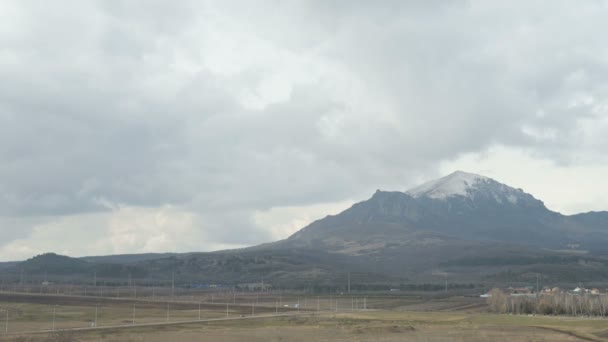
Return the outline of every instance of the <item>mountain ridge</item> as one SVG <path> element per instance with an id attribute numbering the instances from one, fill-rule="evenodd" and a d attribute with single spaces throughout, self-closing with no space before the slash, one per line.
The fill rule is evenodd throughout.
<path id="1" fill-rule="evenodd" d="M 292 235 L 287 240 L 316 240 L 323 235 L 327 235 L 327 231 L 323 232 L 321 226 L 335 226 L 331 230 L 348 224 L 352 227 L 361 226 L 363 222 L 379 224 L 391 223 L 400 225 L 403 230 L 419 230 L 449 235 L 454 238 L 528 244 L 548 248 L 563 248 L 585 242 L 585 247 L 595 248 L 599 247 L 597 241 L 584 237 L 592 224 L 598 227 L 604 227 L 608 221 L 608 216 L 603 212 L 566 215 L 548 209 L 542 201 L 523 191 L 498 182 L 488 177 L 457 171 L 448 176 L 428 182 L 404 192 L 377 190 L 370 199 L 355 204 L 341 213 L 314 222 Z M 608 240 L 607 231 L 600 231 L 603 240 Z"/>
<path id="2" fill-rule="evenodd" d="M 608 211 L 564 215 L 548 209 L 542 201 L 520 189 L 513 188 L 488 177 L 457 171 L 445 177 L 428 182 L 404 192 L 377 190 L 369 199 L 356 203 L 342 212 L 314 221 L 285 239 L 240 249 L 201 253 L 173 253 L 86 257 L 87 266 L 81 266 L 79 272 L 96 272 L 123 279 L 128 273 L 156 281 L 173 272 L 187 281 L 248 282 L 263 278 L 283 286 L 331 286 L 347 271 L 362 275 L 359 281 L 392 283 L 407 281 L 433 281 L 438 273 L 450 272 L 453 278 L 462 281 L 492 282 L 497 281 L 525 281 L 536 274 L 558 281 L 584 281 L 608 278 L 607 265 Z"/>

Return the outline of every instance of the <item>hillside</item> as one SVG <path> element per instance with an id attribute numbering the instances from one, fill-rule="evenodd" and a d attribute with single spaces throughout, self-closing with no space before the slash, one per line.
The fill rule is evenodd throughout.
<path id="1" fill-rule="evenodd" d="M 525 192 L 483 176 L 458 171 L 440 179 L 429 182 L 404 192 L 378 191 L 369 198 L 340 213 L 315 221 L 284 240 L 242 249 L 206 253 L 125 255 L 71 258 L 48 254 L 36 257 L 16 265 L 6 266 L 5 273 L 16 275 L 20 269 L 30 273 L 89 279 L 93 274 L 121 283 L 132 277 L 141 282 L 157 283 L 167 282 L 174 274 L 179 283 L 212 283 L 235 284 L 265 280 L 281 287 L 322 287 L 342 286 L 348 273 L 352 275 L 353 281 L 360 285 L 441 282 L 446 275 L 455 282 L 484 284 L 527 283 L 540 275 L 545 281 L 555 283 L 570 283 L 608 281 L 608 260 L 604 257 L 608 240 L 608 212 L 594 212 L 568 216 L 547 209 L 542 201 Z"/>
<path id="2" fill-rule="evenodd" d="M 55 281 L 90 282 L 94 277 L 103 278 L 108 280 L 127 279 L 130 275 L 137 278 L 145 278 L 148 274 L 145 268 L 141 268 L 134 264 L 102 263 L 96 263 L 90 262 L 85 259 L 77 258 L 51 253 L 45 253 L 31 258 L 22 262 L 12 263 L 2 271 L 9 278 L 37 282 L 47 278 Z"/>
<path id="3" fill-rule="evenodd" d="M 265 248 L 314 248 L 351 256 L 360 263 L 391 274 L 414 279 L 433 279 L 432 275 L 444 272 L 460 275 L 464 279 L 511 281 L 530 278 L 539 273 L 555 281 L 585 281 L 608 278 L 603 268 L 608 236 L 608 212 L 597 212 L 567 216 L 547 209 L 543 202 L 520 189 L 513 188 L 483 176 L 458 171 L 404 192 L 377 191 L 370 199 L 356 204 L 341 213 L 313 222 L 287 239 L 270 245 Z"/>

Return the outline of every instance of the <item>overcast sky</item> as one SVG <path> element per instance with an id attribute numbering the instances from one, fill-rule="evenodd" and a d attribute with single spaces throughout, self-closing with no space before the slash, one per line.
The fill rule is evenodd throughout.
<path id="1" fill-rule="evenodd" d="M 608 208 L 608 43 L 608 6 L 606 1 L 236 1 L 48 1 L 6 0 L 0 4 L 0 260 L 18 260 L 49 251 L 76 256 L 119 253 L 204 251 L 245 246 L 285 238 L 314 219 L 341 211 L 357 201 L 369 198 L 375 189 L 403 190 L 458 169 L 483 174 L 533 194 L 550 208 L 567 214 Z"/>

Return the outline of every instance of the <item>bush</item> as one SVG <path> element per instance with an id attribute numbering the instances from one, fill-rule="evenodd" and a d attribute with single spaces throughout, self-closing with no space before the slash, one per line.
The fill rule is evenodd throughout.
<path id="1" fill-rule="evenodd" d="M 550 315 L 554 314 L 554 308 L 552 304 L 544 300 L 541 300 L 541 301 L 538 306 L 538 313 L 541 314 L 546 315 Z"/>

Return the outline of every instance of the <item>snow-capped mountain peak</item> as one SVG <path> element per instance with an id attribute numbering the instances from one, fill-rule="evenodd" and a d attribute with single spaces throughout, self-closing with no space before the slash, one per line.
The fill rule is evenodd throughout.
<path id="1" fill-rule="evenodd" d="M 540 206 L 544 207 L 544 204 L 522 190 L 514 188 L 496 181 L 494 179 L 480 175 L 461 171 L 456 171 L 442 178 L 430 181 L 405 192 L 413 198 L 428 198 L 438 200 L 445 200 L 455 198 L 471 200 L 479 204 L 484 203 L 488 204 L 492 202 L 507 205 L 520 205 L 536 207 Z"/>
<path id="2" fill-rule="evenodd" d="M 415 198 L 422 197 L 428 197 L 438 199 L 443 199 L 454 196 L 468 196 L 468 190 L 480 183 L 486 183 L 491 180 L 490 178 L 476 174 L 460 171 L 456 171 L 447 176 L 434 180 L 425 183 L 409 190 L 406 193 Z"/>
<path id="3" fill-rule="evenodd" d="M 512 203 L 516 203 L 518 199 L 518 194 L 522 190 L 517 190 L 497 182 L 490 178 L 476 174 L 461 171 L 457 171 L 442 178 L 430 181 L 405 192 L 414 198 L 425 197 L 436 199 L 444 199 L 456 196 L 470 197 L 474 190 L 484 189 L 487 194 L 488 189 L 493 195 L 496 201 L 500 202 L 504 199 Z"/>

